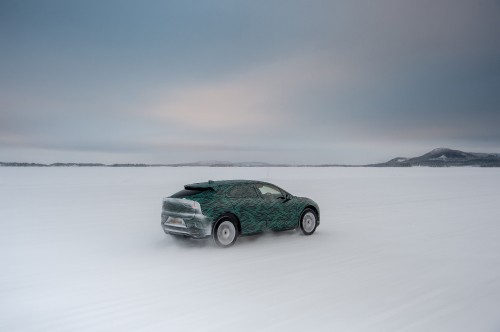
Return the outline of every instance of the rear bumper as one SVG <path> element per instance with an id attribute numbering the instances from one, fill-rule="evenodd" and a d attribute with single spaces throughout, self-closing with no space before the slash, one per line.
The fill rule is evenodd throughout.
<path id="1" fill-rule="evenodd" d="M 185 225 L 171 224 L 167 222 L 168 217 L 179 217 L 175 214 L 163 211 L 161 217 L 161 225 L 163 229 L 166 234 L 177 235 L 185 236 L 195 238 L 202 238 L 210 236 L 212 232 L 212 220 L 209 218 L 201 214 L 196 214 L 189 219 L 183 218 Z"/>

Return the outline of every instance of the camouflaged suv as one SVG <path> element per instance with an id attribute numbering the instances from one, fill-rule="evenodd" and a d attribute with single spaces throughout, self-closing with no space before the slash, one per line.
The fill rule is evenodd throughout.
<path id="1" fill-rule="evenodd" d="M 211 181 L 186 185 L 185 189 L 163 200 L 161 219 L 161 224 L 165 233 L 195 238 L 201 238 L 212 236 L 216 244 L 223 247 L 231 246 L 236 240 L 238 236 L 254 234 L 269 230 L 274 231 L 282 231 L 300 228 L 305 235 L 312 235 L 319 224 L 319 207 L 314 201 L 308 198 L 294 196 L 274 185 L 266 182 L 246 180 L 229 180 L 227 181 Z"/>

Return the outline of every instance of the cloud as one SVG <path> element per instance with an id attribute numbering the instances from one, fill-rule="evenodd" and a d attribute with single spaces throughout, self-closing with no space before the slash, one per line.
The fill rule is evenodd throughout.
<path id="1" fill-rule="evenodd" d="M 308 54 L 285 58 L 281 60 L 252 67 L 226 76 L 214 81 L 202 82 L 196 82 L 187 86 L 168 88 L 149 109 L 146 113 L 169 126 L 178 126 L 193 131 L 241 130 L 256 133 L 274 127 L 289 125 L 298 119 L 303 120 L 295 103 L 299 102 L 304 94 L 327 84 L 332 88 L 336 84 L 343 84 L 354 76 L 348 74 L 348 68 L 336 66 L 325 54 Z M 302 113 L 306 113 L 310 110 L 303 110 Z"/>

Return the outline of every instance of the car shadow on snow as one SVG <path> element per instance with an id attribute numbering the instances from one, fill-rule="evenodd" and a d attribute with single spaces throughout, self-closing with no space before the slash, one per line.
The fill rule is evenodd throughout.
<path id="1" fill-rule="evenodd" d="M 278 242 L 290 240 L 298 240 L 303 237 L 306 237 L 300 231 L 293 230 L 277 232 L 265 232 L 253 235 L 239 236 L 233 247 L 240 247 L 250 245 L 266 244 L 272 242 Z M 211 237 L 200 239 L 195 239 L 187 237 L 171 235 L 167 235 L 161 242 L 162 247 L 173 245 L 184 248 L 219 248 L 214 242 Z"/>
<path id="2" fill-rule="evenodd" d="M 181 236 L 170 235 L 166 235 L 166 239 L 165 239 L 169 244 L 177 246 L 184 248 L 200 248 L 215 247 L 215 245 L 211 239 L 212 238 L 207 238 L 197 239 Z"/>
<path id="3" fill-rule="evenodd" d="M 287 239 L 292 239 L 301 235 L 303 235 L 294 230 L 287 230 L 289 231 L 273 232 L 270 231 L 252 235 L 243 236 L 239 237 L 235 245 L 242 245 L 264 243 L 280 241 L 283 241 Z"/>

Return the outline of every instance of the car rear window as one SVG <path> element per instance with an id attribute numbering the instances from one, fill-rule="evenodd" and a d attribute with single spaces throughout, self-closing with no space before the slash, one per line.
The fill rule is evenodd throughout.
<path id="1" fill-rule="evenodd" d="M 182 198 L 192 196 L 200 193 L 206 190 L 207 189 L 184 189 L 170 196 L 172 198 Z"/>

